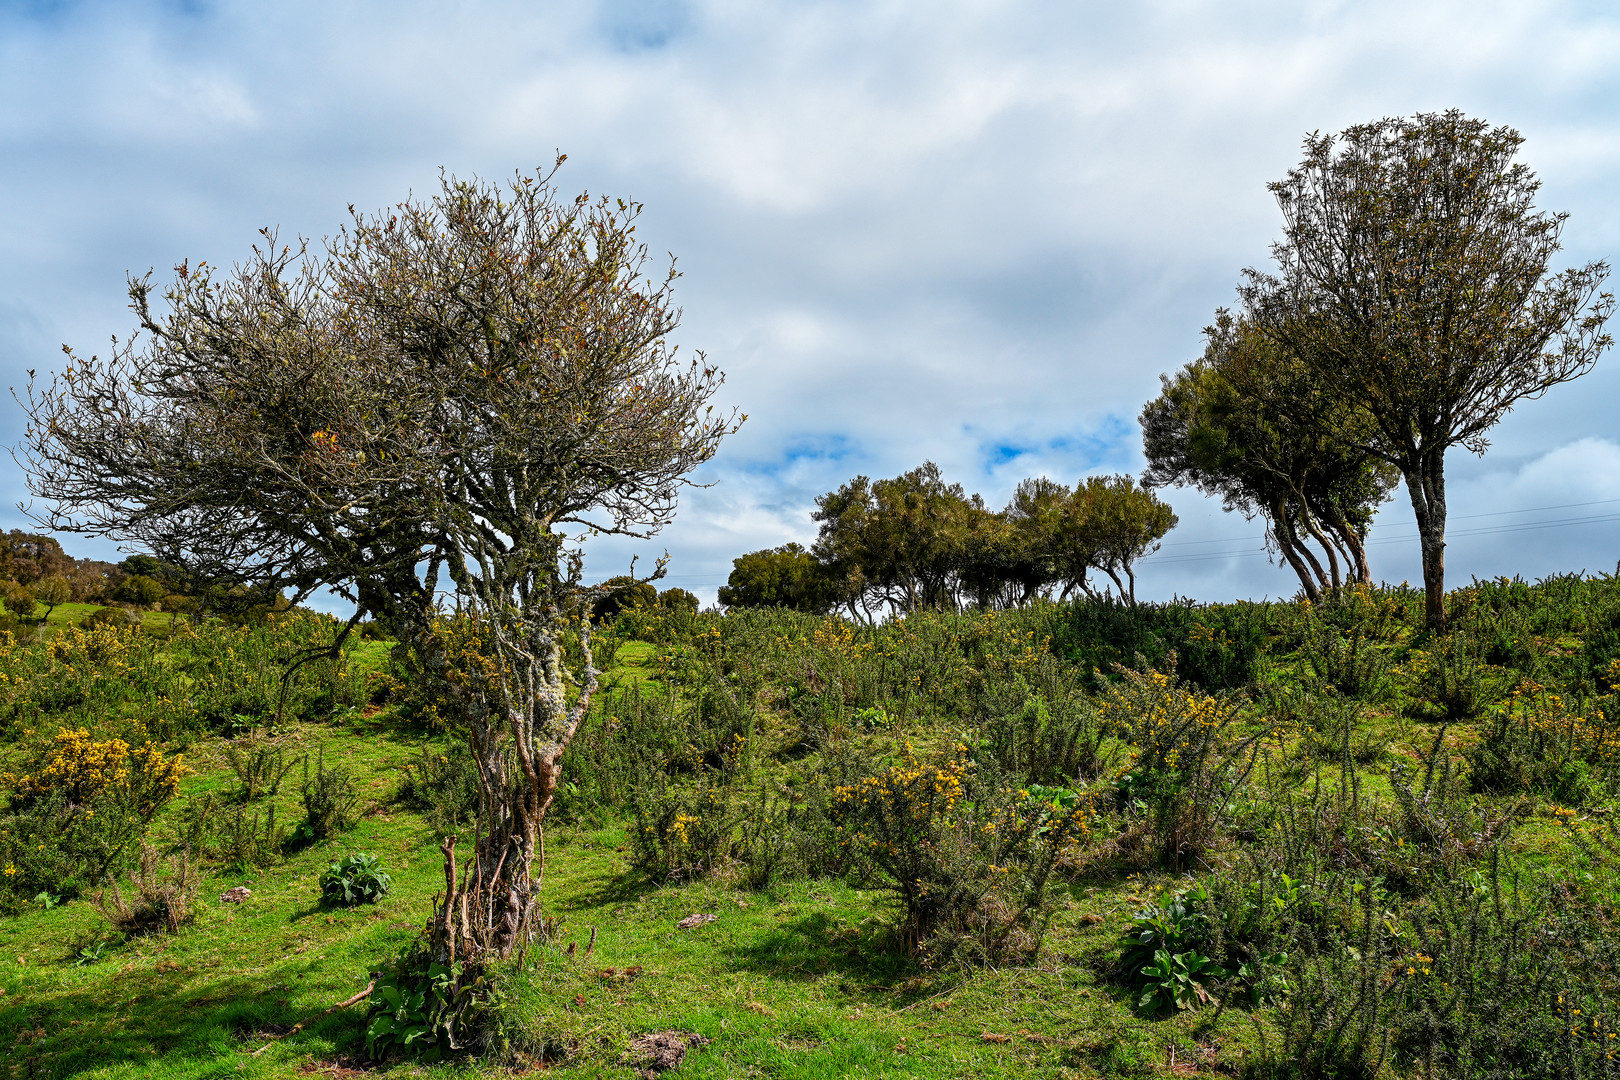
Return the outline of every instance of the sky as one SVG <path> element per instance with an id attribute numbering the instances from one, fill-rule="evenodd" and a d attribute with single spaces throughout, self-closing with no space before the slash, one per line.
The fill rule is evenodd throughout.
<path id="1" fill-rule="evenodd" d="M 588 572 L 604 577 L 668 551 L 668 580 L 710 601 L 740 553 L 814 537 L 813 499 L 858 474 L 890 477 L 928 460 L 996 506 L 1028 475 L 1061 479 L 1142 469 L 1138 414 L 1167 373 L 1199 355 L 1202 332 L 1248 266 L 1264 266 L 1282 219 L 1266 187 L 1299 161 L 1304 136 L 1378 118 L 1454 107 L 1525 135 L 1521 157 L 1542 179 L 1541 207 L 1569 213 L 1559 267 L 1620 255 L 1620 15 L 1605 4 L 1392 2 L 683 2 L 214 3 L 209 0 L 0 0 L 0 378 L 17 393 L 62 364 L 62 344 L 95 353 L 133 328 L 124 275 L 242 258 L 262 225 L 318 240 L 342 225 L 349 203 L 367 211 L 436 189 L 439 171 L 501 179 L 568 155 L 558 186 L 641 201 L 640 237 L 679 259 L 680 349 L 702 352 L 728 375 L 718 400 L 750 416 L 683 497 L 677 521 L 651 542 L 594 541 Z M 1451 453 L 1449 579 L 1613 570 L 1620 559 L 1620 356 L 1608 355 L 1584 378 L 1521 406 L 1495 430 L 1486 456 Z M 1293 595 L 1298 581 L 1262 551 L 1261 528 L 1192 491 L 1168 490 L 1181 524 L 1138 572 L 1140 597 L 1207 600 Z M 1401 490 L 1380 514 L 1369 549 L 1375 576 L 1394 582 L 1421 578 L 1411 510 Z M 29 527 L 22 471 L 0 468 L 0 528 Z M 0 442 L 17 446 L 25 416 L 11 397 L 0 399 Z M 64 536 L 70 553 L 118 558 L 111 541 Z"/>

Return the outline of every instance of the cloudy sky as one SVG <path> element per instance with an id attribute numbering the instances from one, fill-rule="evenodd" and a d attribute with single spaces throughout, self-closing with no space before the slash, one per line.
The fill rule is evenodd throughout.
<path id="1" fill-rule="evenodd" d="M 643 201 L 642 237 L 680 259 L 683 349 L 700 349 L 729 374 L 723 397 L 749 414 L 657 543 L 595 549 L 589 565 L 603 575 L 621 570 L 631 551 L 672 554 L 670 579 L 710 599 L 738 553 L 812 536 L 812 499 L 858 473 L 889 476 L 929 459 L 997 505 L 1024 475 L 1077 476 L 1141 468 L 1137 415 L 1159 377 L 1195 356 L 1214 309 L 1229 302 L 1241 268 L 1263 263 L 1281 220 L 1265 186 L 1297 161 L 1303 136 L 1383 116 L 1456 107 L 1526 135 L 1522 157 L 1543 179 L 1542 206 L 1568 212 L 1566 261 L 1616 258 L 1620 244 L 1620 18 L 1605 4 L 1464 2 L 859 3 L 677 2 L 224 3 L 211 0 L 0 0 L 0 378 L 13 387 L 60 364 L 62 342 L 90 352 L 133 327 L 123 293 L 125 271 L 239 259 L 263 224 L 318 239 L 341 224 L 347 204 L 373 209 L 434 187 L 439 168 L 497 178 L 569 154 L 560 185 Z M 1611 570 L 1620 556 L 1620 354 L 1580 381 L 1523 406 L 1497 429 L 1487 457 L 1452 457 L 1452 576 Z M 1169 492 L 1183 522 L 1140 575 L 1143 595 L 1213 600 L 1292 593 L 1297 583 L 1260 552 L 1259 528 L 1190 492 Z M 1382 514 L 1371 547 L 1375 574 L 1394 581 L 1420 576 L 1404 495 Z M 22 526 L 23 478 L 0 471 L 0 527 Z M 0 437 L 14 446 L 23 431 L 20 410 L 7 399 Z M 107 555 L 111 545 L 65 537 L 70 552 Z"/>

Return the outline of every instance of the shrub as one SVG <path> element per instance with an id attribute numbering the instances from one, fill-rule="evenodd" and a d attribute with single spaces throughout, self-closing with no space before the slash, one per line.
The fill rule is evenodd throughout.
<path id="1" fill-rule="evenodd" d="M 1414 650 L 1399 671 L 1411 696 L 1438 719 L 1448 722 L 1472 718 L 1481 714 L 1492 699 L 1490 666 L 1483 661 L 1473 640 L 1464 633 L 1456 632 L 1430 641 L 1426 649 Z"/>
<path id="2" fill-rule="evenodd" d="M 1063 679 L 1051 673 L 1039 681 L 1042 689 L 1032 689 L 1023 675 L 980 693 L 979 747 L 994 760 L 1000 770 L 1033 783 L 1060 785 L 1095 778 L 1103 768 L 1104 733 L 1095 702 L 1080 691 L 1078 678 Z"/>
<path id="3" fill-rule="evenodd" d="M 1583 716 L 1568 707 L 1565 696 L 1548 692 L 1539 684 L 1526 680 L 1515 689 L 1506 707 L 1489 721 L 1479 742 L 1464 752 L 1469 764 L 1471 791 L 1504 794 L 1534 793 L 1547 795 L 1566 805 L 1584 805 L 1600 794 L 1596 773 L 1606 773 L 1620 756 L 1620 723 L 1610 722 L 1604 708 L 1594 702 Z"/>
<path id="4" fill-rule="evenodd" d="M 373 855 L 356 853 L 347 856 L 338 862 L 332 863 L 320 878 L 321 897 L 324 904 L 339 907 L 352 907 L 364 903 L 376 903 L 391 890 L 391 877 L 381 869 L 380 861 Z"/>
<path id="5" fill-rule="evenodd" d="M 1065 790 L 1051 793 L 1050 802 L 1037 798 L 1028 790 L 1001 783 L 999 777 L 979 774 L 961 743 L 947 757 L 925 764 L 908 751 L 899 764 L 834 788 L 829 808 L 835 830 L 855 853 L 874 867 L 883 886 L 897 894 L 904 910 L 899 932 L 903 947 L 935 964 L 950 959 L 995 963 L 1034 956 L 1046 926 L 1046 886 L 1057 863 L 1089 838 L 1094 812 L 1090 795 Z"/>
<path id="6" fill-rule="evenodd" d="M 131 894 L 127 899 L 115 882 L 93 897 L 93 903 L 115 928 L 124 933 L 134 935 L 158 931 L 174 932 L 193 917 L 192 904 L 200 882 L 191 864 L 189 852 L 182 850 L 177 859 L 163 860 L 153 846 L 143 845 L 137 867 L 131 876 Z"/>
<path id="7" fill-rule="evenodd" d="M 352 773 L 339 766 L 325 767 L 324 747 L 317 757 L 316 768 L 313 773 L 309 770 L 307 756 L 303 764 L 303 781 L 300 787 L 300 793 L 305 812 L 304 824 L 310 837 L 316 840 L 329 839 L 347 830 L 352 825 L 355 811 L 360 801 Z"/>
<path id="8" fill-rule="evenodd" d="M 114 606 L 100 608 L 81 619 L 78 624 L 79 628 L 90 631 L 106 629 L 123 629 L 138 628 L 141 624 L 140 616 L 126 608 Z"/>
<path id="9" fill-rule="evenodd" d="M 1240 701 L 1213 697 L 1176 683 L 1173 655 L 1164 672 L 1115 667 L 1120 680 L 1105 687 L 1103 717 L 1108 729 L 1129 745 L 1132 760 L 1117 782 L 1121 798 L 1128 809 L 1139 806 L 1146 813 L 1156 859 L 1177 869 L 1196 859 L 1215 842 L 1235 796 L 1252 771 L 1269 729 L 1262 725 L 1246 735 L 1235 731 Z"/>
<path id="10" fill-rule="evenodd" d="M 635 797 L 629 835 L 632 867 L 658 881 L 688 881 L 710 873 L 731 862 L 737 841 L 736 829 L 752 809 L 737 794 L 723 773 L 703 768 L 693 782 L 674 784 L 662 773 L 650 778 L 649 786 Z"/>
<path id="11" fill-rule="evenodd" d="M 225 742 L 224 749 L 226 758 L 237 778 L 239 786 L 234 798 L 243 802 L 252 802 L 264 797 L 277 795 L 284 777 L 299 763 L 295 760 L 287 760 L 283 741 L 279 739 L 266 739 L 249 736 Z"/>
<path id="12" fill-rule="evenodd" d="M 377 1061 L 399 1056 L 427 1062 L 439 1061 L 458 1049 L 476 1048 L 487 1024 L 493 989 L 488 979 L 465 972 L 460 962 L 447 965 L 428 956 L 421 940 L 413 944 L 378 980 L 369 1001 L 365 1022 L 365 1046 L 367 1058 Z"/>
<path id="13" fill-rule="evenodd" d="M 186 769 L 180 756 L 168 757 L 150 740 L 135 746 L 121 738 L 95 739 L 87 729 L 63 729 L 24 761 L 25 773 L 4 776 L 12 792 L 9 811 L 0 822 L 0 857 L 4 857 L 4 883 L 12 891 L 30 896 L 42 889 L 70 895 L 120 869 L 130 851 L 140 842 L 158 811 L 174 796 Z"/>

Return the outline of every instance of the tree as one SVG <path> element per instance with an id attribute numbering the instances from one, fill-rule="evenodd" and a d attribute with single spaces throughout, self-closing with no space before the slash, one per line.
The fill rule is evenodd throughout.
<path id="1" fill-rule="evenodd" d="M 142 574 L 131 574 L 122 581 L 114 591 L 113 598 L 121 602 L 133 604 L 142 608 L 152 606 L 169 593 L 169 589 L 159 580 Z"/>
<path id="2" fill-rule="evenodd" d="M 1615 301 L 1600 290 L 1609 270 L 1603 261 L 1550 274 L 1567 215 L 1538 211 L 1533 201 L 1540 184 L 1526 166 L 1514 161 L 1522 136 L 1451 110 L 1354 126 L 1341 133 L 1306 138 L 1304 162 L 1271 187 L 1284 215 L 1284 238 L 1273 246 L 1276 275 L 1250 270 L 1240 291 L 1248 317 L 1301 362 L 1313 383 L 1344 406 L 1364 410 L 1369 423 L 1353 444 L 1395 466 L 1405 480 L 1420 534 L 1428 626 L 1444 629 L 1445 453 L 1455 445 L 1483 454 L 1487 433 L 1515 404 L 1587 372 L 1611 342 L 1603 330 Z"/>
<path id="3" fill-rule="evenodd" d="M 48 577 L 42 578 L 34 584 L 32 590 L 35 599 L 46 607 L 45 617 L 48 619 L 56 607 L 72 600 L 72 587 L 68 580 L 59 573 Z"/>
<path id="4" fill-rule="evenodd" d="M 598 532 L 646 536 L 671 520 L 680 488 L 736 423 L 708 405 L 722 377 L 700 356 L 682 363 L 667 342 L 680 317 L 670 301 L 675 272 L 649 273 L 647 250 L 634 239 L 637 204 L 556 196 L 551 171 L 517 178 L 508 187 L 444 177 L 436 195 L 353 221 L 320 252 L 278 244 L 272 231 L 234 271 L 181 263 L 156 312 L 150 276 L 130 280 L 130 297 L 144 335 L 116 343 L 108 360 L 75 356 L 46 390 L 29 392 L 26 460 L 32 492 L 48 501 L 51 527 L 129 540 L 198 580 L 286 587 L 297 600 L 328 584 L 357 603 L 344 635 L 369 614 L 400 643 L 402 660 L 438 694 L 469 741 L 479 776 L 478 836 L 467 865 L 458 865 L 455 836 L 444 841 L 445 886 L 430 928 L 427 955 L 458 970 L 463 987 L 530 940 L 543 868 L 543 821 L 561 774 L 561 758 L 597 688 L 582 586 L 576 538 Z M 568 672 L 563 645 L 576 634 L 581 666 Z"/>
<path id="5" fill-rule="evenodd" d="M 630 575 L 621 575 L 602 582 L 595 589 L 596 597 L 592 605 L 592 615 L 599 621 L 605 622 L 613 620 L 623 611 L 637 609 L 650 609 L 657 603 L 658 590 L 650 581 L 642 580 Z"/>
<path id="6" fill-rule="evenodd" d="M 928 463 L 892 479 L 873 481 L 861 475 L 835 491 L 819 497 L 812 518 L 821 523 L 813 554 L 840 579 L 858 567 L 865 592 L 860 603 L 886 603 L 894 613 L 909 613 L 927 608 L 955 610 L 959 605 L 957 576 L 966 553 L 969 532 L 984 508 L 978 496 L 968 497 L 960 484 L 946 484 L 937 465 Z"/>
<path id="7" fill-rule="evenodd" d="M 1222 311 L 1207 330 L 1204 355 L 1173 377 L 1161 376 L 1162 394 L 1144 408 L 1141 419 L 1148 468 L 1143 477 L 1147 486 L 1190 485 L 1223 499 L 1225 509 L 1266 519 L 1268 543 L 1294 571 L 1311 600 L 1341 584 L 1340 559 L 1346 564 L 1344 577 L 1371 583 L 1364 540 L 1377 506 L 1383 502 L 1398 476 L 1389 465 L 1348 443 L 1345 433 L 1364 423 L 1363 414 L 1314 391 L 1300 365 L 1253 325 Z M 1312 540 L 1321 548 L 1322 560 L 1310 548 Z"/>
<path id="8" fill-rule="evenodd" d="M 834 586 L 822 566 L 811 553 L 795 542 L 778 547 L 752 552 L 735 559 L 726 584 L 720 587 L 718 597 L 720 603 L 731 608 L 782 607 L 814 614 L 826 614 L 834 604 Z"/>
<path id="9" fill-rule="evenodd" d="M 1106 573 L 1129 603 L 1136 603 L 1134 565 L 1137 560 L 1157 550 L 1163 537 L 1176 525 L 1178 519 L 1170 507 L 1128 475 L 1089 477 L 1075 489 L 1066 526 L 1075 537 L 1075 546 L 1090 552 L 1089 564 Z M 1120 580 L 1119 573 L 1125 573 L 1128 583 Z"/>

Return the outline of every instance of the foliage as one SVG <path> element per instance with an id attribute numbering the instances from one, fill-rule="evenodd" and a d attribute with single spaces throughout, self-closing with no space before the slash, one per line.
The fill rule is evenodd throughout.
<path id="1" fill-rule="evenodd" d="M 278 794 L 282 782 L 288 773 L 299 764 L 298 760 L 288 760 L 284 741 L 280 739 L 249 736 L 228 741 L 224 746 L 224 754 L 238 781 L 237 800 L 244 802 L 254 802 L 261 798 Z"/>
<path id="2" fill-rule="evenodd" d="M 826 614 L 836 599 L 835 588 L 824 567 L 811 553 L 795 542 L 780 547 L 753 552 L 734 559 L 727 583 L 719 588 L 718 601 L 729 608 L 762 607 L 782 607 L 814 614 Z"/>
<path id="3" fill-rule="evenodd" d="M 1540 684 L 1527 680 L 1516 687 L 1505 707 L 1488 719 L 1480 740 L 1466 751 L 1471 791 L 1504 794 L 1544 794 L 1567 806 L 1583 805 L 1600 795 L 1602 783 L 1620 760 L 1620 730 L 1607 716 L 1614 706 L 1607 701 L 1589 703 L 1584 716 L 1569 705 L 1565 695 L 1550 692 Z"/>
<path id="4" fill-rule="evenodd" d="M 422 813 L 431 828 L 441 836 L 461 831 L 472 823 L 478 809 L 479 786 L 476 764 L 469 749 L 459 740 L 441 746 L 423 744 L 416 762 L 405 766 L 399 794 L 402 800 Z"/>
<path id="5" fill-rule="evenodd" d="M 180 755 L 169 757 L 150 739 L 136 744 L 121 738 L 96 739 L 87 729 L 60 729 L 48 743 L 38 744 L 20 774 L 6 773 L 4 780 L 11 793 L 8 811 L 0 820 L 0 858 L 4 858 L 4 886 L 13 894 L 30 896 L 42 888 L 69 895 L 121 869 L 127 856 L 141 841 L 156 814 L 174 796 L 187 770 Z"/>
<path id="6" fill-rule="evenodd" d="M 322 874 L 319 882 L 322 903 L 333 907 L 351 907 L 366 903 L 376 903 L 392 889 L 392 877 L 381 868 L 380 862 L 375 856 L 365 853 L 353 853 L 334 863 Z"/>
<path id="7" fill-rule="evenodd" d="M 1058 861 L 1089 840 L 1095 812 L 1090 797 L 1077 794 L 1047 802 L 975 769 L 964 745 L 958 744 L 950 755 L 928 763 L 911 754 L 877 774 L 851 779 L 833 789 L 830 807 L 832 823 L 845 844 L 875 867 L 884 886 L 898 895 L 904 912 L 898 934 L 907 949 L 939 962 L 949 957 L 995 963 L 1034 956 L 1042 938 L 1047 883 Z"/>
<path id="8" fill-rule="evenodd" d="M 1129 809 L 1139 806 L 1146 816 L 1152 850 L 1150 857 L 1176 869 L 1194 863 L 1216 842 L 1229 808 L 1254 768 L 1266 732 L 1264 726 L 1246 734 L 1235 731 L 1241 703 L 1195 691 L 1176 681 L 1173 657 L 1165 672 L 1116 667 L 1119 681 L 1105 687 L 1103 711 L 1108 729 L 1129 745 L 1130 759 L 1117 781 L 1120 798 Z"/>
<path id="9" fill-rule="evenodd" d="M 1304 161 L 1271 187 L 1284 214 L 1284 239 L 1273 246 L 1277 275 L 1248 271 L 1242 293 L 1247 316 L 1330 402 L 1367 418 L 1336 433 L 1348 446 L 1380 458 L 1402 472 L 1417 521 L 1424 567 L 1426 622 L 1433 631 L 1444 630 L 1445 454 L 1452 445 L 1483 453 L 1487 433 L 1515 404 L 1589 371 L 1611 340 L 1602 330 L 1615 302 L 1600 290 L 1609 268 L 1599 261 L 1550 275 L 1566 216 L 1537 210 L 1533 201 L 1540 184 L 1525 165 L 1514 160 L 1523 137 L 1454 111 L 1388 118 L 1306 138 Z"/>
<path id="10" fill-rule="evenodd" d="M 304 759 L 300 796 L 305 812 L 303 824 L 312 840 L 324 840 L 337 836 L 352 826 L 361 798 L 352 772 L 341 765 L 328 767 L 324 764 L 324 746 L 317 755 L 313 773 L 309 767 L 309 758 Z"/>
<path id="11" fill-rule="evenodd" d="M 192 905 L 200 882 L 189 852 L 182 850 L 177 857 L 165 860 L 152 845 L 143 845 L 137 866 L 130 876 L 131 894 L 126 898 L 116 881 L 92 897 L 96 907 L 118 931 L 130 935 L 161 931 L 175 932 L 194 917 Z"/>

